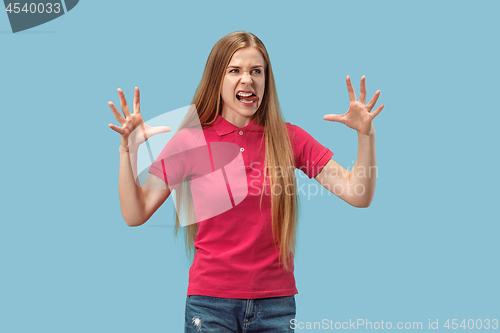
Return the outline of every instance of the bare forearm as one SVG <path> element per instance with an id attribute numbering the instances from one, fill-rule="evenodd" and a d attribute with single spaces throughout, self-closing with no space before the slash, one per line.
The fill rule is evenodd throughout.
<path id="1" fill-rule="evenodd" d="M 376 91 L 371 100 L 366 104 L 366 91 L 365 76 L 361 76 L 360 91 L 360 96 L 358 101 L 353 85 L 348 75 L 346 81 L 350 100 L 349 109 L 344 115 L 329 114 L 325 115 L 323 119 L 342 123 L 351 128 L 356 130 L 358 134 L 358 154 L 356 162 L 352 170 L 344 173 L 345 169 L 332 160 L 326 165 L 329 166 L 325 172 L 320 172 L 320 177 L 316 177 L 321 184 L 337 186 L 341 184 L 341 189 L 347 188 L 347 193 L 340 191 L 337 195 L 350 204 L 357 207 L 368 207 L 373 199 L 377 174 L 377 170 L 375 148 L 375 130 L 373 126 L 373 120 L 383 109 L 385 105 L 381 105 L 374 110 L 373 109 L 376 104 L 381 90 Z M 329 176 L 329 171 L 335 171 L 340 168 L 342 175 L 335 177 Z"/>
<path id="2" fill-rule="evenodd" d="M 373 128 L 369 135 L 362 134 L 358 132 L 358 154 L 356 162 L 353 168 L 350 172 L 350 177 L 349 182 L 353 188 L 357 198 L 357 206 L 364 207 L 369 206 L 373 198 L 376 184 L 377 170 L 375 146 L 375 131 Z"/>
<path id="3" fill-rule="evenodd" d="M 137 184 L 135 179 L 137 164 L 137 152 L 130 152 L 126 151 L 120 147 L 119 187 L 119 192 L 120 204 L 123 217 L 127 225 L 132 226 L 136 226 L 144 223 L 145 207 L 145 200 L 142 188 Z"/>

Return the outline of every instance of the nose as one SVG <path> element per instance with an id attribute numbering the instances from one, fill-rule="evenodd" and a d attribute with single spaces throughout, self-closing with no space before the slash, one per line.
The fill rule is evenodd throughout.
<path id="1" fill-rule="evenodd" d="M 241 78 L 241 82 L 244 83 L 251 84 L 253 81 L 251 76 L 250 73 L 243 73 Z"/>

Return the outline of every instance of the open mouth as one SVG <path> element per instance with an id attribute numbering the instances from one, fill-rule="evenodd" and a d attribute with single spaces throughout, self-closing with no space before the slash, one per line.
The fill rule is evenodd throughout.
<path id="1" fill-rule="evenodd" d="M 257 95 L 254 94 L 250 92 L 246 93 L 242 92 L 240 92 L 236 94 L 236 97 L 240 102 L 248 104 L 251 104 L 257 101 L 258 99 Z"/>

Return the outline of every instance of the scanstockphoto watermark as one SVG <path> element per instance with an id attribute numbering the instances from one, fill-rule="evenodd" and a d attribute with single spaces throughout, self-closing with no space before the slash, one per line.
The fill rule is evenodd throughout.
<path id="1" fill-rule="evenodd" d="M 328 319 L 324 319 L 319 322 L 303 322 L 292 319 L 290 322 L 290 328 L 300 330 L 314 330 L 318 329 L 329 330 L 359 330 L 357 329 L 374 330 L 396 329 L 405 330 L 419 330 L 423 329 L 423 322 L 399 322 L 393 323 L 390 321 L 379 320 L 381 321 L 370 321 L 366 319 L 360 319 L 345 321 L 336 321 Z"/>
<path id="2" fill-rule="evenodd" d="M 164 114 L 147 121 L 150 128 L 169 125 L 170 131 L 149 137 L 142 125 L 138 127 L 128 136 L 130 150 L 129 155 L 137 185 L 149 189 L 169 189 L 174 198 L 175 209 L 178 214 L 181 226 L 208 220 L 237 206 L 249 197 L 300 195 L 309 199 L 315 196 L 327 194 L 334 194 L 341 197 L 360 197 L 360 207 L 364 205 L 364 198 L 373 188 L 374 181 L 378 176 L 378 170 L 376 166 L 365 167 L 354 164 L 346 169 L 335 163 L 321 162 L 321 156 L 312 160 L 296 161 L 288 166 L 267 166 L 262 159 L 249 161 L 248 149 L 230 141 L 207 140 L 195 106 L 191 105 Z M 146 182 L 151 173 L 164 182 Z M 319 182 L 312 182 L 307 178 L 314 178 Z M 190 126 L 181 125 L 186 121 Z"/>
<path id="3" fill-rule="evenodd" d="M 293 184 L 288 184 L 284 186 L 280 184 L 274 184 L 270 185 L 270 179 L 269 175 L 272 171 L 277 179 L 285 176 L 285 172 L 293 172 L 300 169 L 303 172 L 295 172 L 295 177 L 297 181 L 297 194 L 301 195 L 309 199 L 318 195 L 333 194 L 340 196 L 345 194 L 350 196 L 352 195 L 363 196 L 366 192 L 366 186 L 359 180 L 370 178 L 378 178 L 378 166 L 372 166 L 368 167 L 360 166 L 345 169 L 340 167 L 332 167 L 327 169 L 323 169 L 325 179 L 329 179 L 331 181 L 322 182 L 318 181 L 312 183 L 307 181 L 310 170 L 314 170 L 314 166 L 310 166 L 309 162 L 305 165 L 298 168 L 291 166 L 287 169 L 279 166 L 274 168 L 264 167 L 261 173 L 260 168 L 261 162 L 253 162 L 249 168 L 257 171 L 248 175 L 249 179 L 249 186 L 250 194 L 255 195 L 260 195 L 263 190 L 265 195 L 295 195 Z M 266 185 L 263 189 L 261 180 L 264 173 L 266 176 Z M 342 179 L 355 178 L 359 181 L 356 183 L 348 180 L 344 181 L 339 181 Z"/>
<path id="4" fill-rule="evenodd" d="M 388 329 L 409 330 L 439 330 L 440 328 L 448 330 L 456 330 L 460 329 L 465 330 L 479 330 L 483 329 L 488 330 L 490 329 L 495 330 L 499 330 L 499 320 L 496 318 L 493 319 L 489 318 L 468 318 L 454 319 L 448 318 L 444 320 L 440 319 L 432 320 L 428 318 L 427 322 L 415 321 L 408 321 L 404 322 L 400 321 L 394 322 L 381 320 L 379 321 L 373 321 L 366 319 L 349 319 L 349 321 L 336 321 L 328 319 L 324 319 L 321 321 L 309 322 L 311 321 L 304 322 L 294 319 L 290 320 L 290 328 L 298 330 L 356 330 L 360 329 L 369 330 L 384 330 Z"/>

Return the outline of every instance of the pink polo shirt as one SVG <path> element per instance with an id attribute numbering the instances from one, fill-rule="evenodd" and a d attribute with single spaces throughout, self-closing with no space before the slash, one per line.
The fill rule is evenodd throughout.
<path id="1" fill-rule="evenodd" d="M 219 116 L 212 125 L 202 130 L 203 136 L 192 135 L 189 131 L 179 133 L 170 140 L 148 171 L 164 180 L 176 190 L 181 181 L 190 181 L 191 188 L 198 224 L 198 231 L 194 244 L 196 252 L 189 274 L 189 283 L 187 295 L 200 295 L 216 297 L 248 299 L 297 295 L 293 269 L 293 258 L 289 263 L 292 271 L 287 273 L 279 263 L 279 251 L 274 247 L 271 225 L 270 194 L 269 185 L 264 191 L 261 210 L 259 207 L 263 181 L 265 152 L 264 127 L 257 125 L 253 119 L 246 127 L 239 128 Z M 315 177 L 332 157 L 333 153 L 319 143 L 310 135 L 300 127 L 286 123 L 294 151 L 295 167 L 300 169 L 310 178 Z M 273 193 L 278 193 L 279 189 L 275 189 Z"/>

